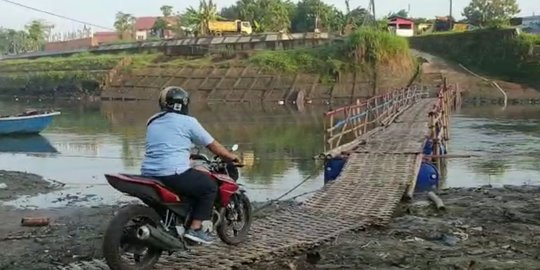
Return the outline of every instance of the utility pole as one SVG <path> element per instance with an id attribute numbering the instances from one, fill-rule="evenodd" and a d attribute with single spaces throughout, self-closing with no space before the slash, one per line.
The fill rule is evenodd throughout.
<path id="1" fill-rule="evenodd" d="M 374 0 L 370 0 L 370 4 L 372 8 L 373 17 L 376 22 L 375 4 L 375 1 Z"/>
<path id="2" fill-rule="evenodd" d="M 453 11 L 452 13 L 453 7 L 453 0 L 450 0 L 449 18 L 449 23 L 450 29 L 448 30 L 452 31 L 453 27 L 453 17 L 452 15 Z"/>

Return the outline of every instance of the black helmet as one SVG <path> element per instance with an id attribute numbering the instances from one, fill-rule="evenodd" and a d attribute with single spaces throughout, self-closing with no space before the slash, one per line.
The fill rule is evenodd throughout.
<path id="1" fill-rule="evenodd" d="M 186 115 L 188 114 L 188 106 L 190 101 L 189 94 L 187 91 L 180 87 L 174 86 L 169 86 L 164 89 L 160 92 L 159 101 L 159 105 L 162 111 L 177 112 Z"/>

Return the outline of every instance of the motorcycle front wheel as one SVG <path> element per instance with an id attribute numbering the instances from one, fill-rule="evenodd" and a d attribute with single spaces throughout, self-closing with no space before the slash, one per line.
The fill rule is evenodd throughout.
<path id="1" fill-rule="evenodd" d="M 231 201 L 231 203 L 221 211 L 223 219 L 221 223 L 217 226 L 216 230 L 219 237 L 222 241 L 230 245 L 236 245 L 242 243 L 247 239 L 252 221 L 252 210 L 250 200 L 243 192 L 239 194 L 235 194 Z"/>
<path id="2" fill-rule="evenodd" d="M 142 205 L 129 205 L 119 210 L 117 214 L 111 220 L 104 236 L 103 245 L 103 254 L 107 264 L 111 270 L 151 270 L 161 255 L 162 251 L 146 246 L 137 239 L 136 234 L 138 228 L 143 225 L 151 225 L 157 227 L 160 222 L 160 217 L 153 209 Z M 131 260 L 135 263 L 130 264 Z"/>

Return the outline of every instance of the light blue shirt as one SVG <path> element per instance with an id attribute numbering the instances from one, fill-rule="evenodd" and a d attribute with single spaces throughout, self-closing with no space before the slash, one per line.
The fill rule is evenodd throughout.
<path id="1" fill-rule="evenodd" d="M 194 144 L 206 146 L 213 142 L 214 138 L 202 127 L 198 120 L 192 117 L 176 113 L 170 112 L 156 119 L 147 127 L 146 140 L 146 148 L 144 160 L 143 159 L 141 170 L 142 175 L 153 176 L 166 176 L 180 174 L 184 172 L 190 168 L 190 150 Z M 156 113 L 151 119 L 157 115 Z"/>

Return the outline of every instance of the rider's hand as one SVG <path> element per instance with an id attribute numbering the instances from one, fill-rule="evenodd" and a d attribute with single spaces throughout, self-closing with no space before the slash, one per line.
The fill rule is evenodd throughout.
<path id="1" fill-rule="evenodd" d="M 236 155 L 232 154 L 229 158 L 230 161 L 234 163 L 240 163 L 240 159 Z"/>

